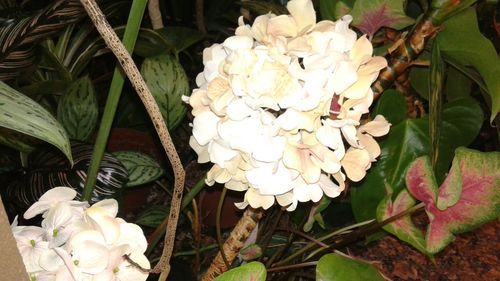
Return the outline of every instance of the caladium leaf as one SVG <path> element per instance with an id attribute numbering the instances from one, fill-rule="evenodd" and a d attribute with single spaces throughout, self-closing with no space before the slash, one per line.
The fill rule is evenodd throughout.
<path id="1" fill-rule="evenodd" d="M 430 222 L 427 229 L 426 240 L 426 250 L 432 254 L 439 252 L 454 239 L 454 235 L 472 230 L 482 224 L 496 218 L 500 215 L 500 168 L 500 152 L 490 152 L 486 153 L 464 148 L 457 148 L 452 166 L 447 177 L 438 190 L 436 182 L 428 157 L 417 158 L 411 165 L 406 175 L 407 188 L 414 197 L 425 204 Z"/>
<path id="2" fill-rule="evenodd" d="M 374 281 L 383 281 L 385 280 L 375 267 L 368 263 L 358 260 L 332 253 L 322 256 L 318 262 L 316 269 L 316 281 L 348 281 L 352 280 L 367 281 L 367 280 Z"/>
<path id="3" fill-rule="evenodd" d="M 259 262 L 251 262 L 232 269 L 222 274 L 213 280 L 215 281 L 265 281 L 267 274 L 265 266 Z"/>
<path id="4" fill-rule="evenodd" d="M 380 142 L 381 150 L 381 155 L 360 185 L 351 190 L 351 201 L 354 214 L 358 222 L 375 218 L 377 206 L 386 195 L 385 186 L 390 186 L 396 194 L 404 188 L 405 177 L 404 173 L 415 158 L 429 153 L 428 117 L 419 119 L 407 119 L 392 127 L 387 137 Z M 441 133 L 439 144 L 440 153 L 436 169 L 436 175 L 438 179 L 442 179 L 454 156 L 454 151 L 457 147 L 469 145 L 475 138 L 481 127 L 483 116 L 481 109 L 473 99 L 462 99 L 444 104 L 443 109 Z"/>
<path id="5" fill-rule="evenodd" d="M 408 243 L 423 253 L 427 253 L 424 236 L 423 232 L 416 227 L 412 221 L 410 215 L 407 215 L 399 219 L 384 226 L 383 229 L 397 236 L 399 239 Z M 390 194 L 383 200 L 379 203 L 377 210 L 377 220 L 381 221 L 402 213 L 406 211 L 415 205 L 416 201 L 408 192 L 407 190 L 402 190 L 393 202 Z"/>
<path id="6" fill-rule="evenodd" d="M 353 18 L 352 25 L 359 29 L 362 32 L 372 36 L 382 27 L 388 27 L 399 30 L 404 28 L 414 23 L 414 20 L 406 15 L 404 11 L 404 5 L 407 0 L 357 0 L 355 3 L 353 8 L 350 12 Z"/>

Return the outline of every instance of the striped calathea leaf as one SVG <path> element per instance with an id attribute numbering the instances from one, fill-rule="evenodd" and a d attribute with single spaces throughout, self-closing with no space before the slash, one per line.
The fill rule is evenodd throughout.
<path id="1" fill-rule="evenodd" d="M 69 140 L 67 135 L 64 129 L 61 125 L 49 112 L 36 102 L 28 97 L 20 93 L 1 81 L 0 84 L 0 127 L 37 138 L 53 145 L 63 152 L 72 164 L 72 158 Z M 15 134 L 0 134 L 0 143 L 11 146 L 14 148 L 24 150 L 25 146 L 20 147 L 16 147 L 15 143 L 25 143 L 23 140 L 15 141 Z"/>
<path id="2" fill-rule="evenodd" d="M 81 141 L 86 141 L 91 135 L 97 123 L 98 115 L 98 106 L 97 101 L 92 83 L 88 76 L 85 76 L 73 82 L 66 92 L 59 101 L 57 113 L 57 118 L 65 128 L 68 134 L 70 139 Z"/>
<path id="3" fill-rule="evenodd" d="M 15 77 L 23 70 L 33 65 L 35 43 L 42 41 L 57 33 L 69 24 L 79 21 L 85 15 L 83 8 L 78 0 L 56 0 L 51 3 L 44 9 L 30 16 L 8 20 L 0 28 L 0 80 L 7 80 Z"/>
<path id="4" fill-rule="evenodd" d="M 182 95 L 189 95 L 189 86 L 187 76 L 182 66 L 176 57 L 168 54 L 163 54 L 146 58 L 143 63 L 141 69 L 141 73 L 144 79 L 160 108 L 163 117 L 170 131 L 178 126 L 184 117 L 187 111 L 186 107 L 182 101 Z"/>
<path id="5" fill-rule="evenodd" d="M 154 159 L 147 155 L 139 152 L 131 151 L 120 151 L 112 153 L 124 166 L 128 172 L 129 176 L 129 180 L 126 184 L 127 187 L 135 186 L 151 182 L 157 179 L 161 176 L 163 172 L 161 167 Z"/>

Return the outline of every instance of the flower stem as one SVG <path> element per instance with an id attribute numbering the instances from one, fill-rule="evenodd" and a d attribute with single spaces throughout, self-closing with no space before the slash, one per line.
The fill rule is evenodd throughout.
<path id="1" fill-rule="evenodd" d="M 101 161 L 103 157 L 111 128 L 121 94 L 125 79 L 123 72 L 119 66 L 117 66 L 114 71 L 112 80 L 104 110 L 103 115 L 97 136 L 89 168 L 87 173 L 87 177 L 82 195 L 82 200 L 86 201 L 90 200 L 100 166 Z M 123 38 L 123 43 L 129 53 L 134 49 L 135 44 L 139 31 L 146 6 L 148 0 L 134 0 L 131 7 L 129 16 Z"/>

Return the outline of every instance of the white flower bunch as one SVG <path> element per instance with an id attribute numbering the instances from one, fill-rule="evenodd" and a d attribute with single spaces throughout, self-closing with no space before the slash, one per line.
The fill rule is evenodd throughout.
<path id="1" fill-rule="evenodd" d="M 12 226 L 12 230 L 31 281 L 139 281 L 147 279 L 150 266 L 148 259 L 143 254 L 147 247 L 147 241 L 140 227 L 116 217 L 118 210 L 118 205 L 115 199 L 107 199 L 90 206 L 86 202 L 74 201 L 77 192 L 67 187 L 56 187 L 48 191 L 24 213 L 24 218 L 29 219 L 41 213 L 43 220 L 40 227 L 36 226 L 17 226 L 17 217 Z"/>
<path id="2" fill-rule="evenodd" d="M 383 57 L 372 57 L 373 48 L 366 36 L 358 38 L 355 32 L 348 27 L 353 17 L 345 16 L 336 22 L 328 21 L 317 22 L 312 2 L 308 0 L 290 0 L 286 6 L 291 15 L 275 15 L 271 13 L 257 17 L 252 26 L 245 24 L 241 17 L 234 36 L 229 37 L 221 44 L 215 44 L 203 51 L 204 71 L 197 76 L 196 81 L 199 88 L 194 90 L 191 96 L 184 99 L 192 106 L 193 122 L 193 135 L 190 140 L 191 147 L 197 152 L 199 163 L 211 162 L 215 164 L 207 174 L 207 183 L 211 186 L 214 182 L 223 183 L 229 190 L 246 191 L 244 202 L 238 203 L 238 207 L 269 208 L 276 201 L 290 211 L 295 209 L 298 202 L 319 201 L 323 195 L 336 198 L 344 189 L 346 176 L 353 181 L 360 181 L 380 153 L 380 148 L 374 138 L 388 133 L 390 125 L 382 115 L 364 124 L 360 124 L 361 116 L 368 112 L 373 100 L 373 93 L 370 87 L 381 69 L 388 65 Z"/>

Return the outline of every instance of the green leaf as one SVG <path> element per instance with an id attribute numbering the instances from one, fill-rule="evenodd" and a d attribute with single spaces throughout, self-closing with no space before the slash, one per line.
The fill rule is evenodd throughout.
<path id="1" fill-rule="evenodd" d="M 399 239 L 408 243 L 423 253 L 427 254 L 424 235 L 422 231 L 415 226 L 409 214 L 399 219 L 384 226 L 383 229 L 397 236 Z M 408 210 L 415 205 L 416 201 L 408 192 L 407 190 L 402 190 L 393 202 L 390 194 L 383 200 L 379 203 L 377 210 L 377 220 L 380 222 Z"/>
<path id="2" fill-rule="evenodd" d="M 429 123 L 430 149 L 430 155 L 433 167 L 436 166 L 439 155 L 439 139 L 441 132 L 442 98 L 442 91 L 444 82 L 445 68 L 444 63 L 441 57 L 440 49 L 438 44 L 432 44 L 431 61 L 429 83 L 429 117 L 428 115 Z"/>
<path id="3" fill-rule="evenodd" d="M 389 27 L 398 30 L 402 29 L 414 23 L 414 20 L 405 14 L 404 7 L 405 0 L 357 0 L 354 4 L 353 9 L 348 13 L 352 15 L 353 19 L 352 25 L 358 28 L 361 32 L 372 36 L 382 27 Z"/>
<path id="4" fill-rule="evenodd" d="M 182 120 L 187 112 L 187 108 L 182 101 L 182 95 L 189 95 L 189 85 L 187 76 L 179 61 L 172 55 L 163 54 L 153 57 L 149 57 L 145 59 L 141 67 L 141 72 L 159 107 L 169 130 L 173 130 Z"/>
<path id="5" fill-rule="evenodd" d="M 447 67 L 446 84 L 444 89 L 444 93 L 448 101 L 452 101 L 458 99 L 470 97 L 472 84 L 472 80 L 465 75 L 457 69 L 453 67 Z"/>
<path id="6" fill-rule="evenodd" d="M 205 35 L 201 32 L 195 29 L 179 26 L 169 26 L 166 28 L 155 30 L 166 41 L 169 46 L 173 46 L 176 53 L 180 53 L 197 42 L 203 39 Z"/>
<path id="7" fill-rule="evenodd" d="M 165 206 L 158 205 L 154 205 L 150 207 L 149 207 L 138 216 L 135 222 L 136 224 L 140 225 L 154 228 L 161 224 L 165 218 L 166 217 L 167 217 L 169 212 L 169 208 Z"/>
<path id="8" fill-rule="evenodd" d="M 413 196 L 425 204 L 429 220 L 426 236 L 426 247 L 427 251 L 434 254 L 440 251 L 454 239 L 454 235 L 472 230 L 484 223 L 497 218 L 500 214 L 500 173 L 500 152 L 492 152 L 486 153 L 464 148 L 458 148 L 449 173 L 446 179 L 438 190 L 428 157 L 422 157 L 415 160 L 410 167 L 406 176 L 406 181 L 408 189 Z"/>
<path id="9" fill-rule="evenodd" d="M 4 83 L 0 81 L 0 126 L 43 140 L 55 146 L 63 152 L 72 165 L 73 162 L 69 140 L 64 129 L 50 113 L 33 100 L 13 89 Z M 0 142 L 5 144 L 3 135 L 0 135 Z"/>
<path id="10" fill-rule="evenodd" d="M 375 267 L 365 262 L 351 258 L 332 253 L 322 256 L 318 262 L 316 269 L 316 281 L 352 281 L 354 280 L 359 281 L 383 281 L 385 280 Z"/>
<path id="11" fill-rule="evenodd" d="M 405 99 L 402 94 L 397 91 L 392 89 L 387 89 L 389 90 L 384 91 L 380 98 L 376 108 L 375 109 L 372 114 L 373 118 L 377 115 L 382 115 L 394 126 L 406 119 L 407 111 L 406 103 Z"/>
<path id="12" fill-rule="evenodd" d="M 386 195 L 385 186 L 390 186 L 397 195 L 404 187 L 404 172 L 412 161 L 417 157 L 429 154 L 429 149 L 428 118 L 421 119 L 408 119 L 392 127 L 387 137 L 380 142 L 381 154 L 377 162 L 360 185 L 351 190 L 351 201 L 355 217 L 359 222 L 375 218 L 376 209 L 378 204 Z M 468 145 L 474 140 L 480 129 L 483 118 L 481 108 L 473 99 L 461 99 L 447 104 L 443 107 L 442 124 L 439 146 L 440 154 L 436 168 L 437 179 L 442 179 L 451 162 L 455 148 Z"/>
<path id="13" fill-rule="evenodd" d="M 478 25 L 475 9 L 471 8 L 451 18 L 444 23 L 443 31 L 438 34 L 437 41 L 443 54 L 465 66 L 470 66 L 479 72 L 485 83 L 489 94 L 491 98 L 491 112 L 490 121 L 492 122 L 495 117 L 500 110 L 500 72 L 500 60 L 496 51 L 492 43 L 485 37 L 480 32 Z"/>
<path id="14" fill-rule="evenodd" d="M 267 274 L 265 266 L 259 262 L 251 262 L 238 267 L 237 267 L 226 272 L 214 279 L 214 281 L 265 281 Z"/>
<path id="15" fill-rule="evenodd" d="M 113 152 L 113 154 L 124 166 L 128 172 L 129 176 L 129 181 L 124 186 L 131 187 L 151 182 L 157 179 L 162 175 L 163 171 L 158 163 L 154 159 L 147 155 L 139 152 L 131 151 L 121 151 L 117 152 Z"/>
<path id="16" fill-rule="evenodd" d="M 87 75 L 73 82 L 61 98 L 58 105 L 57 114 L 57 118 L 65 128 L 68 134 L 70 139 L 78 140 L 83 142 L 87 141 L 93 132 L 98 120 L 98 106 L 92 82 Z"/>
<path id="17" fill-rule="evenodd" d="M 355 0 L 347 0 L 343 1 L 337 0 L 320 0 L 320 13 L 322 20 L 328 20 L 335 21 L 343 15 L 348 14 L 351 10 L 354 4 Z"/>
<path id="18" fill-rule="evenodd" d="M 303 227 L 304 232 L 309 232 L 312 228 L 315 222 L 319 222 L 320 227 L 325 228 L 325 226 L 321 212 L 325 210 L 329 206 L 331 202 L 331 198 L 327 197 L 328 196 L 323 196 L 321 200 L 318 202 L 314 204 L 309 213 L 308 219 L 307 220 Z"/>
<path id="19" fill-rule="evenodd" d="M 141 28 L 135 46 L 134 50 L 134 54 L 143 57 L 150 57 L 159 55 L 171 52 L 176 48 L 168 42 L 166 40 L 160 33 L 156 31 L 151 29 Z"/>

